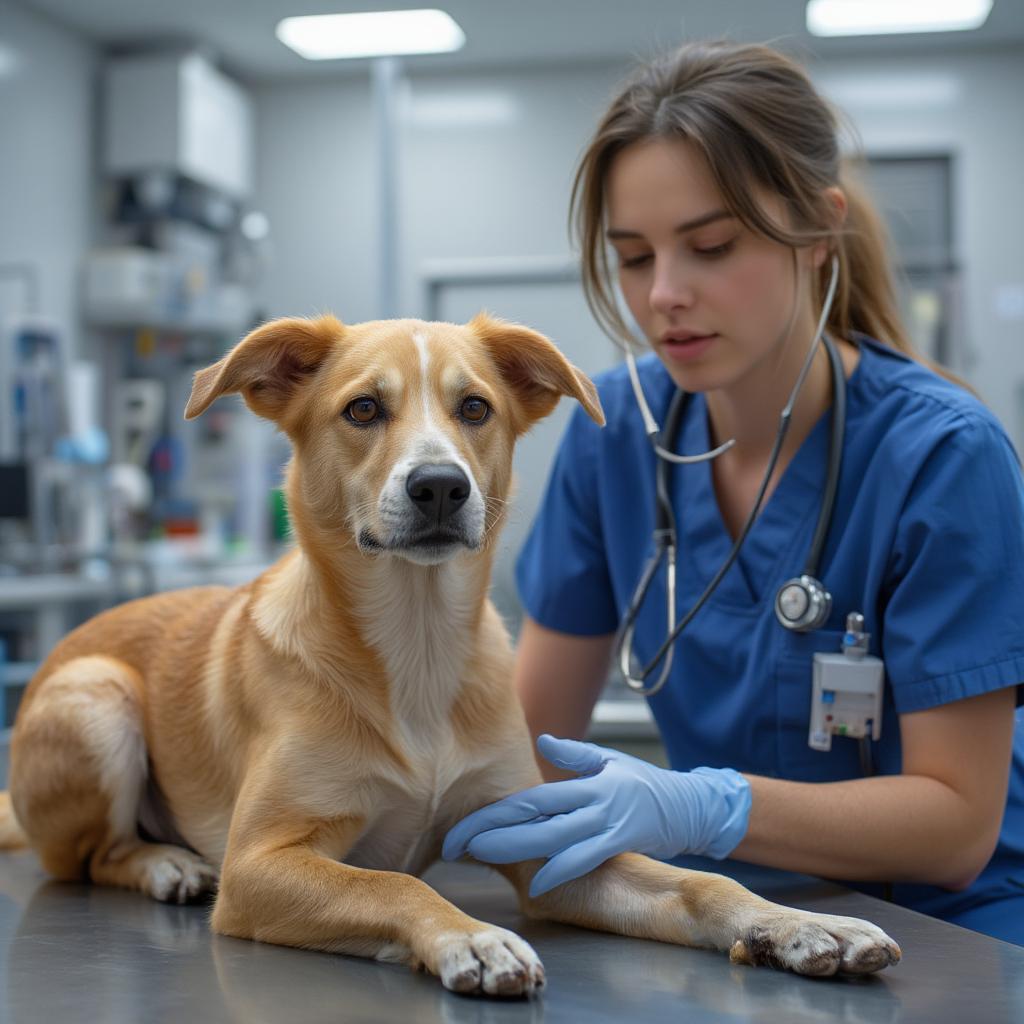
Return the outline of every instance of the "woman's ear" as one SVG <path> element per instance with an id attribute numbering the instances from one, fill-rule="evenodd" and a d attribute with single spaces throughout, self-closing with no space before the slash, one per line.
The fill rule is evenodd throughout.
<path id="1" fill-rule="evenodd" d="M 823 193 L 830 214 L 829 219 L 829 226 L 833 232 L 839 232 L 845 224 L 848 212 L 848 201 L 845 193 L 840 186 L 829 186 Z M 813 247 L 813 264 L 815 268 L 821 267 L 827 260 L 832 250 L 831 244 L 823 241 Z"/>
<path id="2" fill-rule="evenodd" d="M 221 395 L 239 392 L 251 409 L 259 415 L 276 421 L 302 386 L 316 371 L 344 332 L 344 326 L 332 315 L 317 319 L 287 318 L 268 322 L 250 333 L 219 361 L 195 374 L 192 391 L 185 410 L 185 419 L 191 419 L 201 414 Z"/>
<path id="3" fill-rule="evenodd" d="M 545 336 L 526 327 L 494 318 L 482 312 L 466 325 L 481 341 L 496 365 L 501 377 L 516 399 L 517 413 L 515 427 L 517 435 L 525 432 L 532 424 L 550 413 L 562 395 L 576 398 L 594 421 L 603 426 L 605 421 L 597 391 L 589 378 L 571 364 Z"/>

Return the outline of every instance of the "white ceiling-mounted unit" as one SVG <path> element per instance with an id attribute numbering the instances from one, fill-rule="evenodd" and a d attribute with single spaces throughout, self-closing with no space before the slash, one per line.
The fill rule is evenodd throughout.
<path id="1" fill-rule="evenodd" d="M 105 107 L 104 170 L 118 177 L 133 177 L 152 172 L 173 172 L 242 200 L 252 193 L 253 118 L 250 98 L 242 87 L 222 73 L 201 52 L 130 56 L 110 60 L 105 69 Z"/>

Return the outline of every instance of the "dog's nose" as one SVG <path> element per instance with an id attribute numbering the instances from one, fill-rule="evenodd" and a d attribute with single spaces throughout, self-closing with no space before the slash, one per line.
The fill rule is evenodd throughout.
<path id="1" fill-rule="evenodd" d="M 411 472 L 407 480 L 406 489 L 411 500 L 428 519 L 437 524 L 442 524 L 462 506 L 469 497 L 471 489 L 469 480 L 461 468 L 451 463 L 421 465 Z"/>

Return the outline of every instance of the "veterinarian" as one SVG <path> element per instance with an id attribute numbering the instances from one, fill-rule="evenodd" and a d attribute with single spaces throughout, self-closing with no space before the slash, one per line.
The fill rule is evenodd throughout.
<path id="1" fill-rule="evenodd" d="M 641 69 L 611 104 L 581 161 L 572 198 L 587 297 L 604 328 L 626 346 L 634 343 L 615 286 L 653 353 L 597 381 L 608 424 L 601 430 L 577 410 L 562 442 L 541 508 L 516 569 L 526 616 L 518 646 L 517 684 L 529 725 L 547 762 L 576 776 L 544 784 L 478 811 L 450 832 L 444 854 L 494 862 L 545 859 L 531 891 L 544 892 L 623 851 L 727 857 L 830 878 L 1008 941 L 1024 943 L 1024 725 L 1014 721 L 1024 670 L 1024 496 L 1016 454 L 997 420 L 965 387 L 915 354 L 899 317 L 881 222 L 841 166 L 834 115 L 797 64 L 767 47 L 695 43 Z M 672 770 L 573 739 L 583 736 L 617 646 L 633 685 L 646 691 Z M 672 455 L 701 457 L 694 465 L 671 462 Z"/>

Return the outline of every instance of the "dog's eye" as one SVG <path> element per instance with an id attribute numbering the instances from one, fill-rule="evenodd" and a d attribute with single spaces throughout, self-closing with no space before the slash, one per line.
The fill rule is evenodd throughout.
<path id="1" fill-rule="evenodd" d="M 380 414 L 380 405 L 372 398 L 364 396 L 351 401 L 344 411 L 345 418 L 359 425 L 366 425 L 377 419 Z"/>
<path id="2" fill-rule="evenodd" d="M 482 423 L 488 416 L 490 412 L 490 405 L 483 399 L 476 396 L 472 396 L 465 399 L 460 408 L 460 417 L 465 421 L 476 424 Z"/>

